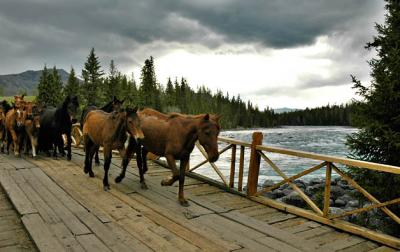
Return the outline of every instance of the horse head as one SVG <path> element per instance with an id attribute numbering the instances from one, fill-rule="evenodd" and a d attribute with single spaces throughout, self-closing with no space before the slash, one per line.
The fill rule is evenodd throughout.
<path id="1" fill-rule="evenodd" d="M 16 125 L 18 128 L 21 127 L 25 125 L 26 115 L 26 111 L 21 109 L 22 108 L 14 108 L 15 112 L 15 117 Z"/>
<path id="2" fill-rule="evenodd" d="M 77 121 L 76 116 L 79 106 L 79 104 L 77 96 L 71 96 L 73 97 L 67 96 L 65 100 L 64 101 L 63 106 L 66 107 L 68 113 L 70 117 L 72 123 L 76 123 Z"/>
<path id="3" fill-rule="evenodd" d="M 124 100 L 117 100 L 119 99 L 115 96 L 114 95 L 113 100 L 111 106 L 112 104 L 112 110 L 115 111 L 119 111 L 121 109 L 122 105 L 124 102 Z"/>
<path id="4" fill-rule="evenodd" d="M 206 114 L 200 120 L 197 129 L 197 133 L 199 142 L 204 148 L 207 153 L 210 162 L 215 162 L 219 159 L 218 144 L 218 136 L 220 131 L 219 118 L 218 116 Z"/>
<path id="5" fill-rule="evenodd" d="M 22 99 L 24 99 L 24 95 L 17 95 L 15 96 L 14 97 L 14 103 L 16 108 L 19 109 L 24 107 L 25 103 L 26 102 Z"/>
<path id="6" fill-rule="evenodd" d="M 126 109 L 126 118 L 127 130 L 130 135 L 136 139 L 143 139 L 144 137 L 144 135 L 140 125 L 140 120 L 138 115 L 137 114 L 137 107 L 133 108 L 135 109 L 129 109 L 131 108 Z"/>

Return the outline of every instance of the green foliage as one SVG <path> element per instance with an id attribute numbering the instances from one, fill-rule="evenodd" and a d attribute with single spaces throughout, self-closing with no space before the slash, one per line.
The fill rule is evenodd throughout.
<path id="1" fill-rule="evenodd" d="M 102 86 L 103 82 L 101 77 L 105 74 L 101 69 L 100 63 L 97 56 L 96 57 L 94 48 L 92 48 L 82 71 L 82 76 L 84 80 L 82 91 L 82 95 L 84 100 L 83 102 L 87 105 L 97 105 L 101 103 L 102 97 Z"/>
<path id="2" fill-rule="evenodd" d="M 352 124 L 351 111 L 355 105 L 352 103 L 344 105 L 329 105 L 311 109 L 307 108 L 303 110 L 282 113 L 276 115 L 276 120 L 278 125 L 296 125 L 301 126 L 312 125 L 316 126 L 323 125 L 327 125 L 348 126 Z"/>
<path id="3" fill-rule="evenodd" d="M 143 67 L 141 71 L 141 78 L 140 76 L 141 81 L 139 89 L 140 94 L 142 103 L 141 105 L 153 108 L 157 110 L 161 110 L 161 100 L 160 96 L 161 94 L 160 89 L 158 84 L 157 84 L 153 57 L 150 57 L 150 59 L 146 59 Z"/>
<path id="4" fill-rule="evenodd" d="M 363 160 L 398 166 L 400 166 L 400 70 L 400 6 L 398 1 L 386 0 L 386 5 L 387 13 L 384 26 L 377 24 L 376 28 L 378 35 L 373 38 L 373 42 L 367 43 L 366 49 L 375 49 L 377 57 L 369 61 L 371 72 L 372 81 L 370 87 L 363 86 L 357 78 L 352 76 L 354 87 L 363 100 L 356 103 L 353 117 L 355 122 L 361 131 L 350 136 L 346 142 L 351 151 L 351 157 Z M 394 199 L 400 196 L 400 176 L 387 173 L 371 171 L 364 169 L 352 169 L 351 174 L 370 192 L 379 199 L 383 201 Z M 397 227 L 391 231 L 396 234 L 400 234 L 400 229 L 398 224 Z M 390 208 L 399 214 L 400 210 L 397 205 Z"/>
<path id="5" fill-rule="evenodd" d="M 75 74 L 75 71 L 73 67 L 71 67 L 71 70 L 66 84 L 63 90 L 63 95 L 64 97 L 71 96 L 79 96 L 80 92 L 80 84 L 78 79 Z"/>
<path id="6" fill-rule="evenodd" d="M 57 106 L 62 100 L 62 91 L 63 87 L 61 79 L 55 66 L 53 68 L 50 72 L 45 65 L 40 78 L 38 86 L 38 92 L 37 101 L 42 104 L 53 106 Z"/>

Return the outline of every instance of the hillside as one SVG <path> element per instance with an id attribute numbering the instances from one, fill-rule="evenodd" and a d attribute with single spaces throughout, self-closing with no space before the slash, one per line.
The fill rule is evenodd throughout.
<path id="1" fill-rule="evenodd" d="M 4 96 L 10 96 L 19 93 L 25 92 L 29 95 L 34 95 L 34 94 L 42 72 L 42 70 L 35 71 L 33 70 L 29 70 L 24 72 L 16 74 L 0 75 L 0 90 L 2 90 Z M 58 72 L 61 77 L 62 83 L 66 83 L 69 74 L 63 69 L 58 69 Z"/>

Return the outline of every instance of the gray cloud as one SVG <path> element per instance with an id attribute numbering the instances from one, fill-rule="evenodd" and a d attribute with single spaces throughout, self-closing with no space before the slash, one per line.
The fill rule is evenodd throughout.
<path id="1" fill-rule="evenodd" d="M 363 34 L 351 35 L 353 24 L 359 25 L 371 16 L 383 4 L 373 0 L 339 0 L 335 1 L 281 0 L 266 1 L 262 0 L 166 0 L 162 1 L 150 0 L 111 0 L 71 0 L 67 1 L 55 0 L 2 0 L 0 4 L 0 49 L 2 60 L 0 64 L 0 74 L 24 70 L 31 67 L 41 68 L 45 62 L 49 65 L 57 64 L 63 67 L 72 65 L 82 64 L 91 46 L 95 47 L 100 57 L 106 61 L 113 59 L 122 66 L 134 66 L 141 63 L 144 57 L 161 55 L 169 50 L 171 45 L 178 47 L 186 47 L 194 44 L 203 46 L 218 53 L 223 53 L 218 48 L 226 44 L 252 44 L 265 48 L 288 48 L 312 44 L 318 36 L 339 33 L 345 29 L 350 34 L 339 34 L 339 37 L 352 36 L 349 46 L 360 44 L 359 40 L 364 39 Z M 141 48 L 147 48 L 145 52 L 137 52 Z"/>

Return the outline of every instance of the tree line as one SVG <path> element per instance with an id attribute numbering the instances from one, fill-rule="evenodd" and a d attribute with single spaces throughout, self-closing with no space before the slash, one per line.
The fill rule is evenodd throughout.
<path id="1" fill-rule="evenodd" d="M 270 108 L 260 109 L 251 102 L 242 100 L 240 96 L 230 96 L 229 92 L 225 94 L 221 91 L 213 92 L 203 85 L 194 90 L 185 78 L 168 79 L 164 86 L 157 81 L 153 57 L 146 59 L 142 68 L 139 83 L 135 80 L 134 76 L 129 77 L 119 71 L 114 61 L 111 60 L 107 74 L 101 68 L 100 62 L 92 47 L 81 73 L 82 81 L 77 78 L 74 68 L 71 69 L 67 84 L 63 86 L 55 66 L 51 69 L 44 68 L 38 86 L 38 102 L 48 105 L 55 106 L 61 102 L 66 95 L 77 95 L 82 107 L 89 105 L 101 106 L 112 100 L 114 96 L 125 100 L 125 106 L 151 107 L 162 112 L 178 112 L 188 114 L 213 113 L 222 115 L 221 123 L 223 128 L 228 129 L 240 127 L 244 128 L 255 127 L 273 127 L 281 125 L 350 125 L 349 106 L 325 106 L 320 108 L 277 114 Z"/>

